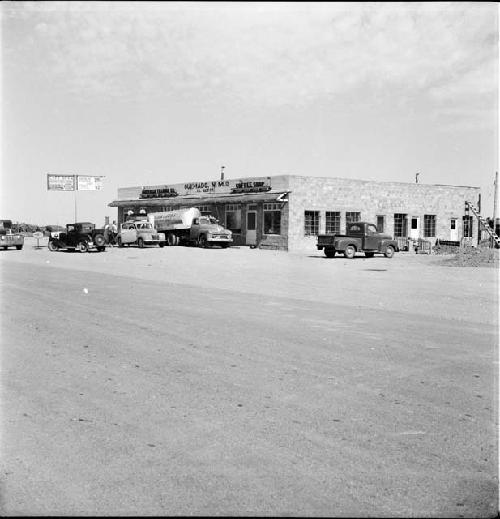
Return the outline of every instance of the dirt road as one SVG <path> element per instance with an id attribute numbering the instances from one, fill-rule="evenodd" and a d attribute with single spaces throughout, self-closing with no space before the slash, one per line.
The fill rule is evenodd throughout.
<path id="1" fill-rule="evenodd" d="M 434 257 L 399 254 L 394 258 L 325 259 L 317 252 L 302 255 L 244 249 L 211 250 L 177 247 L 161 249 L 111 249 L 101 254 L 51 253 L 28 242 L 24 250 L 0 253 L 2 276 L 2 515 L 248 515 L 485 517 L 498 509 L 497 389 L 498 385 L 496 270 L 442 267 Z"/>

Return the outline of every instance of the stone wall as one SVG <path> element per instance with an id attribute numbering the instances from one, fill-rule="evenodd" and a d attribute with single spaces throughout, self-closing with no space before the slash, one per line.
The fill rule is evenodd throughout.
<path id="1" fill-rule="evenodd" d="M 438 185 L 392 182 L 380 182 L 334 178 L 326 178 L 295 176 L 289 176 L 289 214 L 288 249 L 315 249 L 316 236 L 304 236 L 304 212 L 308 210 L 320 212 L 320 233 L 325 233 L 325 211 L 339 211 L 341 215 L 341 231 L 345 232 L 345 211 L 361 212 L 361 220 L 377 223 L 377 215 L 385 216 L 385 231 L 394 235 L 394 213 L 403 213 L 408 215 L 408 225 L 412 216 L 420 216 L 420 233 L 423 238 L 424 215 L 436 215 L 436 236 L 425 238 L 433 241 L 437 238 L 450 240 L 450 219 L 457 218 L 458 240 L 463 236 L 463 225 L 462 218 L 465 213 L 465 200 L 470 201 L 477 205 L 480 191 L 477 187 Z M 478 230 L 477 219 L 473 217 L 473 242 L 477 244 L 477 234 Z"/>

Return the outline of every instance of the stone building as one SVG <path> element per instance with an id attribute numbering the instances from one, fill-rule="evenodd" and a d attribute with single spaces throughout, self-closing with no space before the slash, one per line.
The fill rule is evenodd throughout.
<path id="1" fill-rule="evenodd" d="M 376 223 L 379 229 L 389 233 L 400 240 L 424 238 L 434 243 L 436 239 L 458 242 L 465 238 L 475 244 L 478 239 L 478 223 L 475 217 L 466 210 L 466 200 L 480 207 L 480 189 L 476 187 L 394 182 L 382 182 L 336 178 L 327 178 L 291 175 L 269 176 L 150 186 L 140 186 L 118 189 L 118 198 L 108 205 L 118 208 L 118 221 L 123 222 L 131 213 L 135 215 L 197 206 L 203 214 L 214 214 L 233 234 L 234 244 L 286 250 L 315 250 L 317 233 L 345 232 L 346 222 L 360 220 Z"/>

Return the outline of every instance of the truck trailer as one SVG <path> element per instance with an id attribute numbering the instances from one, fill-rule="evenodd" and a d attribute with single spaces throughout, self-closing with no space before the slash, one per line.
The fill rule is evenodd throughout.
<path id="1" fill-rule="evenodd" d="M 207 247 L 213 245 L 218 245 L 224 248 L 229 247 L 232 242 L 232 232 L 220 225 L 217 219 L 210 215 L 201 215 L 200 211 L 196 208 L 189 208 L 163 212 L 157 212 L 148 214 L 148 219 L 158 231 L 165 233 L 167 243 L 171 246 L 180 245 L 196 245 L 200 247 Z"/>

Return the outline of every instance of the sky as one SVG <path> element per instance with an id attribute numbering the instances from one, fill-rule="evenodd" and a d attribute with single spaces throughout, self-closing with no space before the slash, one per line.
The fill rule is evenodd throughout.
<path id="1" fill-rule="evenodd" d="M 477 186 L 481 188 L 483 216 L 492 216 L 495 173 L 498 169 L 498 5 L 493 2 L 412 3 L 182 2 L 15 2 L 0 3 L 2 66 L 1 141 L 2 163 L 0 217 L 40 225 L 69 223 L 76 218 L 102 224 L 106 215 L 116 220 L 117 210 L 107 205 L 116 198 L 118 187 L 218 180 L 224 164 L 226 179 L 288 174 L 386 181 L 414 182 L 417 171 L 421 183 Z M 47 192 L 46 174 L 104 175 L 103 191 Z"/>

